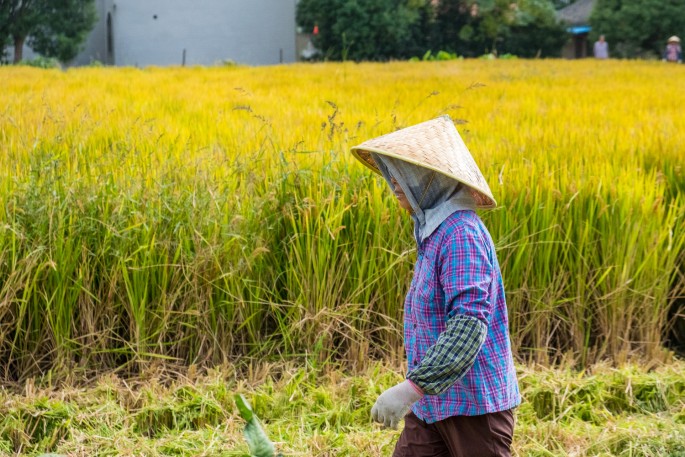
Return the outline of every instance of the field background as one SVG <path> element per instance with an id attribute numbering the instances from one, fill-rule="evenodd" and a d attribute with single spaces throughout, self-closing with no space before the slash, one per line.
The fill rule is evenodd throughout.
<path id="1" fill-rule="evenodd" d="M 673 314 L 684 293 L 685 196 L 684 141 L 685 72 L 659 62 L 467 61 L 423 63 L 293 65 L 267 68 L 92 69 L 48 70 L 0 67 L 0 378 L 14 386 L 35 378 L 79 383 L 111 372 L 125 379 L 162 369 L 186 373 L 188 367 L 243 367 L 287 361 L 314 365 L 314 373 L 333 366 L 362 375 L 382 361 L 398 376 L 402 366 L 401 312 L 415 254 L 409 219 L 397 208 L 384 184 L 351 158 L 348 148 L 372 137 L 443 114 L 450 114 L 485 175 L 500 206 L 482 215 L 496 243 L 507 292 L 513 346 L 519 363 L 542 367 L 554 364 L 581 369 L 605 362 L 619 367 L 628 361 L 654 367 L 673 358 L 665 343 L 675 344 L 684 334 Z M 677 429 L 682 402 L 672 401 L 658 411 Z M 23 443 L 6 432 L 10 450 Z M 539 435 L 560 441 L 557 431 Z M 561 386 L 550 398 L 565 398 Z"/>

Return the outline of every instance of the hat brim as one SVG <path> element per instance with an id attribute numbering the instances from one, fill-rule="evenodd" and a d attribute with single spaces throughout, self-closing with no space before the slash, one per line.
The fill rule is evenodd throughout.
<path id="1" fill-rule="evenodd" d="M 371 156 L 371 153 L 374 153 L 393 158 L 434 171 L 455 180 L 469 188 L 478 192 L 477 200 L 479 200 L 477 207 L 485 209 L 495 208 L 497 205 L 496 201 L 489 194 L 490 190 L 482 189 L 472 184 L 460 179 L 454 175 L 429 164 L 418 161 L 408 157 L 377 148 L 363 147 L 352 147 L 351 151 L 354 157 L 358 159 L 361 163 L 378 175 L 382 175 L 374 160 Z"/>

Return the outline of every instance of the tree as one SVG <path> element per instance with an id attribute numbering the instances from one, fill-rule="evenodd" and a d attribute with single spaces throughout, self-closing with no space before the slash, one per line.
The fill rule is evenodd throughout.
<path id="1" fill-rule="evenodd" d="M 559 56 L 562 48 L 567 39 L 565 27 L 557 20 L 553 4 L 546 0 L 519 0 L 518 5 L 518 12 L 516 20 L 511 26 L 508 39 L 500 45 L 500 51 L 509 53 L 524 57 L 534 57 L 538 56 L 553 57 Z"/>
<path id="2" fill-rule="evenodd" d="M 17 63 L 22 57 L 23 47 L 27 34 L 23 31 L 31 28 L 30 24 L 35 21 L 35 10 L 34 6 L 35 0 L 0 0 L 0 43 L 4 44 L 11 40 L 14 44 L 14 62 Z"/>
<path id="3" fill-rule="evenodd" d="M 297 9 L 297 24 L 310 31 L 316 26 L 319 33 L 313 37 L 314 45 L 322 51 L 327 58 L 335 60 L 384 60 L 410 57 L 417 48 L 425 49 L 427 32 L 419 29 L 430 15 L 430 2 L 423 0 L 300 0 Z"/>
<path id="4" fill-rule="evenodd" d="M 7 25 L 9 24 L 9 8 L 6 7 L 7 0 L 0 0 L 0 64 L 5 62 L 6 57 L 5 52 L 6 47 L 11 44 L 9 32 L 7 29 Z"/>
<path id="5" fill-rule="evenodd" d="M 39 25 L 31 34 L 30 43 L 33 49 L 43 55 L 56 58 L 63 62 L 73 59 L 79 52 L 82 44 L 96 22 L 97 18 L 94 0 L 49 0 L 51 9 L 47 13 L 48 21 Z"/>
<path id="6" fill-rule="evenodd" d="M 590 41 L 595 41 L 600 34 L 604 34 L 609 42 L 614 56 L 631 58 L 660 56 L 667 38 L 673 35 L 683 36 L 685 32 L 685 0 L 598 0 L 590 19 L 591 30 Z"/>
<path id="7" fill-rule="evenodd" d="M 0 43 L 4 43 L 9 39 L 14 43 L 14 63 L 18 63 L 23 58 L 23 47 L 27 39 L 30 46 L 37 52 L 47 57 L 54 57 L 62 61 L 69 61 L 78 54 L 79 48 L 92 28 L 97 18 L 94 0 L 0 0 Z"/>
<path id="8" fill-rule="evenodd" d="M 558 55 L 566 38 L 563 29 L 556 19 L 553 3 L 549 0 L 440 0 L 435 21 L 439 30 L 438 37 L 434 45 L 441 49 L 468 56 L 476 56 L 486 53 L 511 53 L 527 57 Z"/>
<path id="9" fill-rule="evenodd" d="M 557 21 L 552 0 L 314 0 L 301 0 L 298 5 L 297 18 L 298 24 L 311 31 L 317 25 L 318 33 L 314 38 L 314 43 L 329 59 L 382 60 L 422 55 L 428 50 L 437 52 L 441 50 L 466 56 L 477 56 L 487 53 L 511 53 L 527 57 L 558 55 L 566 38 L 563 28 Z"/>

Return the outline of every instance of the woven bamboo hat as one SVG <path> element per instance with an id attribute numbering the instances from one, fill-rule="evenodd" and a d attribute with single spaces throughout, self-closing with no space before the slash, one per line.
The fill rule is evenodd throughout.
<path id="1" fill-rule="evenodd" d="M 371 155 L 373 153 L 395 158 L 438 172 L 455 180 L 467 186 L 478 208 L 492 208 L 496 206 L 496 202 L 485 179 L 459 134 L 449 116 L 445 115 L 435 119 L 418 124 L 366 141 L 351 149 L 352 154 L 375 173 L 382 174 Z"/>
<path id="2" fill-rule="evenodd" d="M 669 44 L 671 42 L 680 43 L 680 38 L 677 36 L 671 36 L 668 40 Z"/>

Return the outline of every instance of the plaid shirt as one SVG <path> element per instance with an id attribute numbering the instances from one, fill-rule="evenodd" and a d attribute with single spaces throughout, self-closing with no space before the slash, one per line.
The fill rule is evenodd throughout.
<path id="1" fill-rule="evenodd" d="M 485 226 L 474 211 L 456 211 L 445 220 L 436 231 L 420 244 L 413 279 L 405 303 L 404 332 L 409 369 L 406 377 L 428 393 L 411 408 L 418 417 L 429 423 L 457 415 L 478 415 L 510 409 L 520 404 L 520 397 L 509 339 L 507 310 L 502 280 L 493 242 Z"/>

